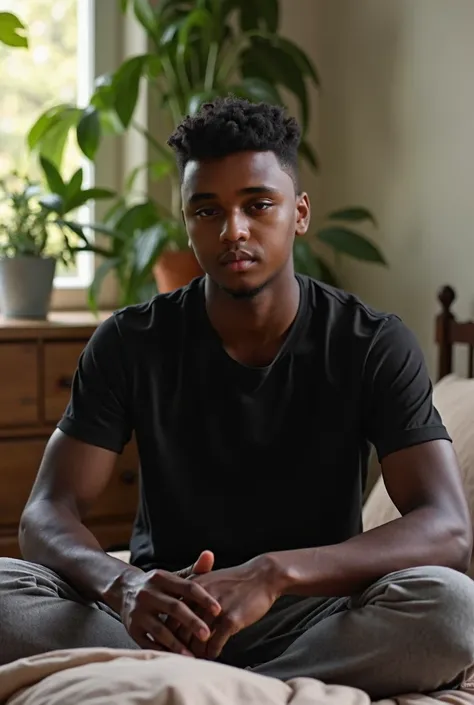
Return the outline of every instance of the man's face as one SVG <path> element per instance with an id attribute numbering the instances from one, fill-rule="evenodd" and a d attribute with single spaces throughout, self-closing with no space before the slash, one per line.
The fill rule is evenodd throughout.
<path id="1" fill-rule="evenodd" d="M 193 249 L 202 268 L 218 286 L 234 296 L 251 296 L 261 290 L 288 266 L 292 266 L 292 248 L 295 235 L 303 235 L 309 226 L 309 203 L 306 194 L 296 195 L 293 180 L 281 167 L 274 152 L 236 152 L 224 158 L 205 161 L 189 161 L 185 168 L 182 187 L 183 212 L 187 230 Z"/>

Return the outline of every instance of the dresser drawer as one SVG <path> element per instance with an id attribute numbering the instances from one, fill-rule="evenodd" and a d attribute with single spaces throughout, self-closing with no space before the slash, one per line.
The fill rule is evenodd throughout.
<path id="1" fill-rule="evenodd" d="M 85 346 L 86 340 L 77 342 L 46 342 L 44 346 L 44 413 L 46 422 L 56 423 L 61 417 L 69 401 L 74 373 L 75 373 L 79 357 Z"/>
<path id="2" fill-rule="evenodd" d="M 0 427 L 6 428 L 36 425 L 39 421 L 38 408 L 38 349 L 36 343 L 17 343 L 9 342 L 0 344 Z"/>
<path id="3" fill-rule="evenodd" d="M 29 495 L 41 462 L 47 439 L 35 440 L 0 440 L 0 525 L 17 525 Z M 123 453 L 118 459 L 116 468 L 108 485 L 101 496 L 88 514 L 88 519 L 105 520 L 111 517 L 133 517 L 136 511 L 138 496 L 138 461 L 135 446 L 132 442 L 125 448 Z"/>
<path id="4" fill-rule="evenodd" d="M 46 443 L 45 438 L 35 440 L 0 440 L 0 524 L 5 525 L 17 525 L 24 507 L 28 498 L 40 464 Z"/>

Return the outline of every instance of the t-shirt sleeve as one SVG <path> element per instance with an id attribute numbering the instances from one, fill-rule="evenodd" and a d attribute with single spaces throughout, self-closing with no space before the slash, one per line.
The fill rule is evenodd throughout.
<path id="1" fill-rule="evenodd" d="M 366 359 L 363 384 L 364 404 L 366 411 L 365 421 L 367 438 L 374 445 L 380 460 L 385 456 L 398 450 L 428 441 L 442 439 L 451 440 L 437 410 L 433 405 L 432 386 L 423 355 L 415 336 L 397 317 L 393 316 L 387 319 L 373 341 Z"/>
<path id="2" fill-rule="evenodd" d="M 79 358 L 77 369 L 74 375 L 70 400 L 63 416 L 56 426 L 66 434 L 84 442 L 119 453 L 130 439 L 132 431 L 131 410 L 124 345 L 114 317 L 112 316 L 98 326 Z"/>

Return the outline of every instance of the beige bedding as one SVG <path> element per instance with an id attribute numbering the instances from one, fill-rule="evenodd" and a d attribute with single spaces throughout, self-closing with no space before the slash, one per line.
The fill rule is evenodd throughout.
<path id="1" fill-rule="evenodd" d="M 370 698 L 362 691 L 342 686 L 327 686 L 315 680 L 301 678 L 285 683 L 249 672 L 217 664 L 169 654 L 146 651 L 95 649 L 61 650 L 17 661 L 0 668 L 0 703 L 13 705 L 124 705 L 370 705 Z M 474 705 L 474 674 L 467 678 L 461 691 L 445 691 L 432 696 L 409 695 L 390 700 L 378 701 L 380 705 L 438 705 L 442 702 L 454 705 Z"/>

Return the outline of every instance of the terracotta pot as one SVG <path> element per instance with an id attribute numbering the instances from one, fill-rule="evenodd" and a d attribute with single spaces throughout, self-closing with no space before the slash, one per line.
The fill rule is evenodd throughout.
<path id="1" fill-rule="evenodd" d="M 191 250 L 185 250 L 181 251 L 165 251 L 159 258 L 153 268 L 153 272 L 159 293 L 166 293 L 187 285 L 194 278 L 203 275 L 203 271 L 200 266 L 194 254 Z"/>

